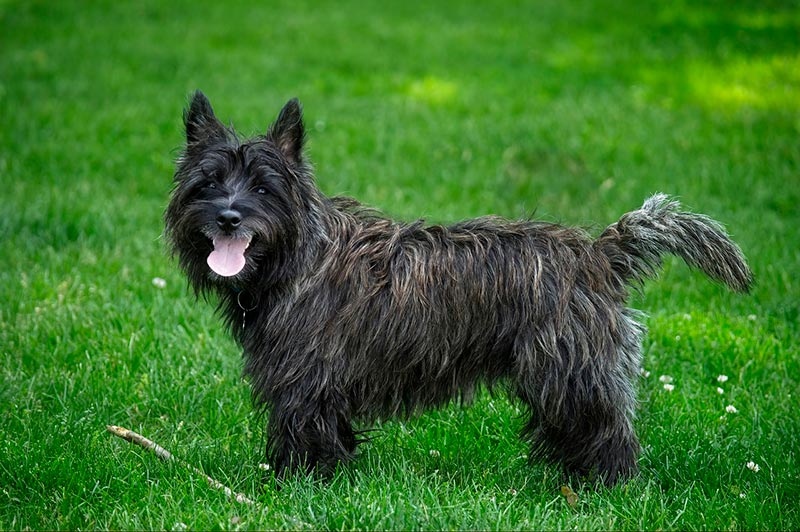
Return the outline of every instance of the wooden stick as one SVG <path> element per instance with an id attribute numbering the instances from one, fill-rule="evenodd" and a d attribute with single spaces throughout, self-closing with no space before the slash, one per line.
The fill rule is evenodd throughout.
<path id="1" fill-rule="evenodd" d="M 254 505 L 254 502 L 241 493 L 236 493 L 223 484 L 209 476 L 197 468 L 177 458 L 165 449 L 151 440 L 137 433 L 126 428 L 114 425 L 107 425 L 107 430 L 111 433 L 119 437 L 153 452 L 156 456 L 165 461 L 173 461 L 185 467 L 191 471 L 203 477 L 211 487 L 223 491 L 228 497 L 233 499 L 237 502 L 250 505 Z"/>

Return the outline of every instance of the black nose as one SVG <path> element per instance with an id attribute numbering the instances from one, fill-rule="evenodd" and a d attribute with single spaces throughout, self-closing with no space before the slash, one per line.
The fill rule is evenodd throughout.
<path id="1" fill-rule="evenodd" d="M 241 223 L 242 219 L 241 215 L 238 211 L 231 209 L 225 209 L 219 213 L 216 220 L 219 227 L 224 230 L 229 231 L 237 228 Z"/>

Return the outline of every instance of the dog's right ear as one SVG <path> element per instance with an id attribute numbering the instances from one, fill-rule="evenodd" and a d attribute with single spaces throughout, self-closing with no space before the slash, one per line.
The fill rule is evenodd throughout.
<path id="1" fill-rule="evenodd" d="M 197 90 L 193 95 L 188 110 L 184 110 L 184 122 L 186 133 L 187 143 L 192 144 L 200 143 L 212 139 L 226 137 L 226 130 L 224 126 L 215 116 L 209 100 L 201 91 Z"/>

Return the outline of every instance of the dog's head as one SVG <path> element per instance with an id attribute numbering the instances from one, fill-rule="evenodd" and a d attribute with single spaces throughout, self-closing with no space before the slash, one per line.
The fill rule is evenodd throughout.
<path id="1" fill-rule="evenodd" d="M 266 262 L 274 261 L 298 245 L 310 198 L 316 190 L 309 170 L 303 159 L 304 129 L 300 104 L 296 99 L 290 100 L 265 134 L 242 142 L 233 130 L 224 126 L 216 117 L 207 98 L 199 91 L 193 95 L 189 108 L 185 112 L 186 147 L 178 160 L 171 199 L 165 213 L 166 236 L 171 247 L 196 289 L 201 290 L 214 283 L 244 281 Z"/>

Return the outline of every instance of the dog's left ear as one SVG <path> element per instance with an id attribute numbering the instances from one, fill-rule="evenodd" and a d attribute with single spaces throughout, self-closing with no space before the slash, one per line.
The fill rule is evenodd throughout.
<path id="1" fill-rule="evenodd" d="M 301 162 L 302 158 L 302 151 L 305 138 L 305 134 L 302 116 L 302 108 L 297 98 L 292 98 L 282 109 L 277 119 L 269 128 L 268 136 L 276 145 L 290 162 L 297 164 Z"/>

